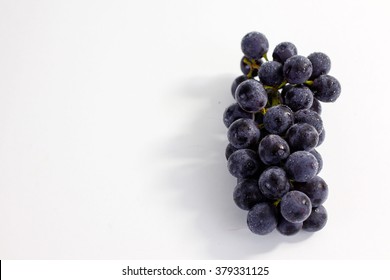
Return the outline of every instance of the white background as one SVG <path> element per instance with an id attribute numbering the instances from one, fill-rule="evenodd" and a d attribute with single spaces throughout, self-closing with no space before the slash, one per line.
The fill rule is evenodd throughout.
<path id="1" fill-rule="evenodd" d="M 0 1 L 0 259 L 365 259 L 390 258 L 390 211 L 389 86 L 390 5 L 382 1 L 271 1 Z M 224 109 L 233 102 L 230 92 L 231 81 L 240 74 L 240 42 L 243 35 L 255 29 L 268 36 L 271 51 L 280 41 L 292 41 L 303 56 L 315 51 L 326 52 L 332 60 L 331 73 L 342 83 L 342 94 L 336 103 L 323 105 L 323 116 L 327 137 L 319 150 L 324 160 L 323 177 L 331 188 L 326 206 L 330 217 L 326 228 L 315 234 L 301 233 L 290 238 L 275 232 L 267 236 L 255 236 L 246 228 L 246 213 L 235 206 L 231 196 L 236 180 L 227 172 L 224 152 L 227 142 L 222 117 Z"/>

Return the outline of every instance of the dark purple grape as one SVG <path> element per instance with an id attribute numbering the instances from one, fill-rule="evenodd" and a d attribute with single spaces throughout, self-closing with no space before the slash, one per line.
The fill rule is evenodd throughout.
<path id="1" fill-rule="evenodd" d="M 240 75 L 242 76 L 238 76 L 233 82 L 231 86 L 231 92 L 234 99 L 235 97 L 235 92 L 239 84 L 240 84 L 244 81 L 248 79 L 247 78 L 245 75 Z"/>
<path id="2" fill-rule="evenodd" d="M 271 165 L 275 165 L 280 163 L 287 158 L 290 154 L 290 150 L 289 146 L 285 140 L 279 136 L 274 134 L 269 134 L 261 140 L 258 148 L 258 152 L 261 160 L 264 164 Z"/>
<path id="3" fill-rule="evenodd" d="M 317 174 L 318 168 L 318 163 L 314 155 L 306 151 L 296 151 L 289 156 L 285 164 L 285 169 L 289 178 L 295 181 L 300 182 L 306 182 L 310 180 Z"/>
<path id="4" fill-rule="evenodd" d="M 303 223 L 302 222 L 298 223 L 292 223 L 288 221 L 281 216 L 280 215 L 277 227 L 277 229 L 280 233 L 284 235 L 289 236 L 293 235 L 299 232 L 302 228 Z"/>
<path id="5" fill-rule="evenodd" d="M 294 55 L 286 60 L 283 67 L 284 76 L 286 80 L 290 83 L 295 84 L 301 84 L 307 81 L 310 77 L 312 73 L 312 65 L 309 59 L 303 56 L 298 55 Z"/>
<path id="6" fill-rule="evenodd" d="M 322 132 L 323 128 L 323 123 L 320 115 L 314 111 L 313 111 L 309 109 L 302 109 L 294 113 L 294 122 L 297 123 L 306 123 L 312 125 L 317 131 L 319 135 Z"/>
<path id="7" fill-rule="evenodd" d="M 258 59 L 262 58 L 264 54 L 266 54 L 269 48 L 269 44 L 267 39 L 262 33 L 258 32 L 250 32 L 244 36 L 241 42 L 241 48 L 244 55 L 252 59 Z"/>
<path id="8" fill-rule="evenodd" d="M 290 190 L 291 186 L 286 173 L 282 168 L 278 167 L 272 166 L 263 171 L 259 179 L 259 187 L 262 194 L 268 199 L 275 200 L 280 198 Z"/>
<path id="9" fill-rule="evenodd" d="M 223 116 L 223 121 L 226 127 L 229 128 L 232 123 L 237 120 L 242 118 L 251 119 L 252 119 L 252 113 L 247 112 L 242 109 L 238 104 L 239 103 L 234 103 L 225 109 Z"/>
<path id="10" fill-rule="evenodd" d="M 261 235 L 265 235 L 271 232 L 275 229 L 277 225 L 277 221 L 276 214 L 274 207 L 270 204 L 266 202 L 261 202 L 252 207 L 252 209 L 248 212 L 247 219 L 247 223 L 248 227 L 253 233 Z"/>
<path id="11" fill-rule="evenodd" d="M 288 106 L 282 105 L 278 105 L 272 107 L 268 109 L 264 117 L 264 127 L 271 133 L 276 134 L 280 134 L 278 135 L 285 133 L 289 127 L 293 124 L 294 120 L 294 116 L 292 111 Z"/>
<path id="12" fill-rule="evenodd" d="M 306 231 L 311 232 L 315 232 L 320 230 L 326 225 L 328 217 L 327 212 L 324 206 L 320 205 L 319 207 L 315 208 L 313 208 L 310 216 L 303 222 L 303 226 L 302 228 Z"/>
<path id="13" fill-rule="evenodd" d="M 234 177 L 239 178 L 249 178 L 257 174 L 261 167 L 260 159 L 258 157 L 257 153 L 252 150 L 248 149 L 241 149 L 232 153 L 228 159 L 228 170 Z"/>
<path id="14" fill-rule="evenodd" d="M 249 210 L 255 205 L 258 203 L 263 201 L 264 197 L 260 190 L 258 186 L 258 182 L 256 180 L 248 179 L 242 179 L 236 186 L 233 193 L 233 199 L 237 206 L 242 209 L 245 210 Z"/>
<path id="15" fill-rule="evenodd" d="M 322 107 L 320 102 L 317 100 L 319 99 L 313 98 L 313 102 L 311 107 L 309 109 L 316 112 L 320 115 L 321 115 L 322 111 Z"/>
<path id="16" fill-rule="evenodd" d="M 253 120 L 249 119 L 243 119 L 243 118 L 235 121 L 231 124 L 228 130 L 227 136 L 230 143 L 236 148 L 240 149 L 249 147 L 253 145 L 259 141 L 260 137 L 260 131 L 257 125 Z"/>
<path id="17" fill-rule="evenodd" d="M 283 71 L 283 67 L 281 63 L 274 61 L 270 61 L 263 63 L 258 73 L 259 78 L 261 82 L 265 85 L 275 87 L 279 86 L 283 81 L 284 80 Z"/>
<path id="18" fill-rule="evenodd" d="M 306 194 L 310 199 L 312 206 L 313 207 L 317 207 L 323 204 L 326 200 L 328 196 L 328 187 L 326 183 L 321 177 L 317 176 L 316 176 L 307 182 L 302 183 L 296 182 L 292 185 L 294 185 L 294 189 L 302 192 Z"/>
<path id="19" fill-rule="evenodd" d="M 225 152 L 225 156 L 227 160 L 228 160 L 228 159 L 232 153 L 238 150 L 238 148 L 236 148 L 231 144 L 229 143 L 226 147 Z"/>
<path id="20" fill-rule="evenodd" d="M 325 54 L 321 52 L 314 52 L 308 56 L 308 58 L 311 62 L 313 67 L 313 71 L 311 76 L 310 79 L 312 80 L 324 74 L 328 74 L 330 70 L 331 66 L 331 61 L 329 57 Z"/>
<path id="21" fill-rule="evenodd" d="M 296 151 L 303 150 L 309 151 L 317 146 L 319 136 L 315 128 L 307 123 L 297 123 L 289 128 L 286 134 L 286 138 L 289 145 L 292 151 Z"/>
<path id="22" fill-rule="evenodd" d="M 321 145 L 322 144 L 324 140 L 326 135 L 325 133 L 325 129 L 323 129 L 321 133 L 319 135 L 319 140 L 317 146 L 317 147 Z"/>
<path id="23" fill-rule="evenodd" d="M 305 86 L 301 85 L 297 85 L 299 86 L 292 87 L 284 94 L 283 99 L 284 104 L 291 108 L 292 111 L 297 111 L 301 109 L 306 109 L 311 107 L 313 103 L 313 98 L 314 100 L 313 94 L 309 88 Z"/>
<path id="24" fill-rule="evenodd" d="M 313 84 L 311 87 L 314 97 L 323 102 L 335 102 L 338 98 L 340 96 L 341 90 L 341 86 L 338 80 L 332 76 L 328 75 L 322 75 L 315 79 L 314 78 Z"/>
<path id="25" fill-rule="evenodd" d="M 313 149 L 309 152 L 312 154 L 316 157 L 318 164 L 318 169 L 317 174 L 321 172 L 319 171 L 321 171 L 323 166 L 323 162 L 322 157 L 318 151 L 314 149 Z"/>
<path id="26" fill-rule="evenodd" d="M 275 47 L 275 48 L 272 55 L 273 56 L 273 60 L 279 62 L 283 64 L 286 60 L 292 56 L 297 55 L 297 49 L 295 45 L 293 43 L 289 42 L 283 42 L 279 44 Z"/>
<path id="27" fill-rule="evenodd" d="M 253 79 L 248 79 L 240 84 L 237 88 L 236 91 L 235 99 L 242 109 L 248 112 L 253 113 L 259 112 L 263 108 L 266 106 L 268 99 L 266 91 L 261 83 Z"/>
<path id="28" fill-rule="evenodd" d="M 293 190 L 289 192 L 282 197 L 280 204 L 280 212 L 283 218 L 292 223 L 299 223 L 304 221 L 308 218 L 311 213 L 312 207 L 310 200 L 308 196 L 302 192 Z"/>

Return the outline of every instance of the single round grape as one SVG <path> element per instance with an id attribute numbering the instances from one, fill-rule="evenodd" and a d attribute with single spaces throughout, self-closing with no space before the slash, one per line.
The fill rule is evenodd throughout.
<path id="1" fill-rule="evenodd" d="M 322 132 L 323 128 L 323 123 L 320 115 L 316 112 L 309 109 L 302 109 L 294 113 L 294 119 L 295 123 L 306 123 L 312 125 L 317 131 L 319 135 Z"/>
<path id="2" fill-rule="evenodd" d="M 319 135 L 319 140 L 317 146 L 320 146 L 323 142 L 325 138 L 326 134 L 325 133 L 325 129 L 323 129 L 321 133 Z"/>
<path id="3" fill-rule="evenodd" d="M 307 182 L 302 183 L 296 182 L 294 184 L 294 189 L 302 192 L 306 194 L 310 199 L 312 206 L 313 207 L 317 207 L 323 204 L 326 200 L 328 196 L 328 186 L 324 180 L 320 177 L 316 176 Z"/>
<path id="4" fill-rule="evenodd" d="M 293 235 L 299 232 L 302 228 L 303 223 L 302 222 L 296 223 L 292 223 L 288 221 L 281 216 L 279 219 L 277 227 L 277 229 L 280 233 L 284 235 L 289 236 Z"/>
<path id="5" fill-rule="evenodd" d="M 311 107 L 309 109 L 316 112 L 320 115 L 321 115 L 322 109 L 321 103 L 317 100 L 319 99 L 313 98 L 313 102 Z"/>
<path id="6" fill-rule="evenodd" d="M 248 79 L 247 78 L 245 75 L 241 75 L 234 79 L 234 80 L 231 86 L 231 92 L 234 99 L 235 97 L 235 92 L 239 84 L 240 84 L 244 81 Z"/>
<path id="7" fill-rule="evenodd" d="M 258 182 L 256 180 L 248 179 L 242 179 L 236 186 L 233 193 L 233 199 L 234 201 L 238 207 L 244 210 L 249 210 L 255 205 L 260 202 L 264 201 L 264 197 L 260 191 L 258 186 Z"/>
<path id="8" fill-rule="evenodd" d="M 294 55 L 286 60 L 283 67 L 283 70 L 285 78 L 289 83 L 296 84 L 301 84 L 307 81 L 310 77 L 312 73 L 312 65 L 309 59 L 303 56 L 298 55 Z"/>
<path id="9" fill-rule="evenodd" d="M 229 143 L 226 147 L 225 152 L 225 156 L 227 160 L 228 160 L 228 159 L 232 153 L 238 150 L 238 148 L 236 148 L 231 144 Z"/>
<path id="10" fill-rule="evenodd" d="M 266 91 L 261 83 L 253 79 L 249 79 L 244 81 L 237 87 L 235 95 L 236 100 L 242 109 L 246 111 L 251 113 L 255 113 L 259 111 L 266 106 L 268 99 Z"/>
<path id="11" fill-rule="evenodd" d="M 283 64 L 286 60 L 292 56 L 297 55 L 297 49 L 295 45 L 293 43 L 289 42 L 283 42 L 279 44 L 275 47 L 275 48 L 272 55 L 273 56 L 273 60 L 279 62 Z"/>
<path id="12" fill-rule="evenodd" d="M 271 133 L 276 134 L 280 134 L 278 135 L 285 133 L 289 127 L 293 124 L 294 120 L 294 116 L 292 111 L 288 106 L 282 105 L 277 105 L 272 107 L 267 110 L 265 115 L 264 116 L 264 127 Z"/>
<path id="13" fill-rule="evenodd" d="M 315 208 L 313 208 L 310 216 L 303 222 L 303 226 L 302 228 L 306 231 L 311 232 L 315 232 L 320 230 L 326 225 L 328 216 L 326 210 L 324 206 L 320 205 L 319 207 Z"/>
<path id="14" fill-rule="evenodd" d="M 252 59 L 258 59 L 262 58 L 264 54 L 266 54 L 269 48 L 269 44 L 267 39 L 262 33 L 258 32 L 250 32 L 244 36 L 241 42 L 241 48 L 244 55 Z"/>
<path id="15" fill-rule="evenodd" d="M 303 150 L 309 151 L 317 146 L 318 141 L 319 137 L 316 129 L 312 126 L 306 123 L 296 123 L 287 130 L 286 137 L 287 141 L 292 151 L 296 151 Z"/>
<path id="16" fill-rule="evenodd" d="M 296 151 L 289 156 L 285 164 L 285 169 L 288 176 L 293 180 L 299 182 L 306 182 L 310 180 L 317 174 L 318 168 L 318 163 L 314 155 L 306 151 Z"/>
<path id="17" fill-rule="evenodd" d="M 252 207 L 252 209 L 248 212 L 247 219 L 247 223 L 248 227 L 253 233 L 261 235 L 265 235 L 271 232 L 276 228 L 277 224 L 277 220 L 275 210 L 273 206 L 266 202 L 261 202 Z"/>
<path id="18" fill-rule="evenodd" d="M 229 172 L 236 178 L 249 178 L 257 174 L 259 170 L 261 165 L 257 153 L 252 150 L 248 149 L 239 149 L 231 154 L 228 160 L 228 164 L 227 164 Z"/>
<path id="19" fill-rule="evenodd" d="M 259 187 L 261 192 L 266 198 L 274 200 L 279 199 L 289 191 L 291 186 L 286 173 L 281 167 L 272 166 L 263 171 L 259 179 Z"/>
<path id="20" fill-rule="evenodd" d="M 325 54 L 321 52 L 314 52 L 308 56 L 308 58 L 311 62 L 313 67 L 313 71 L 311 76 L 310 79 L 312 80 L 323 74 L 328 74 L 330 70 L 331 66 L 331 61 L 329 57 Z"/>
<path id="21" fill-rule="evenodd" d="M 260 138 L 260 131 L 257 125 L 254 121 L 250 119 L 246 119 L 242 118 L 235 121 L 230 125 L 228 130 L 227 137 L 230 143 L 235 147 L 239 149 L 247 148 L 254 144 L 258 142 Z"/>
<path id="22" fill-rule="evenodd" d="M 258 70 L 261 65 L 262 65 L 262 60 L 260 59 L 257 60 L 251 59 L 245 56 L 243 56 L 240 62 L 240 68 L 243 74 L 247 77 L 256 77 L 258 74 Z"/>
<path id="23" fill-rule="evenodd" d="M 290 150 L 289 146 L 285 140 L 278 135 L 273 134 L 269 134 L 262 139 L 259 144 L 258 151 L 261 161 L 265 164 L 270 165 L 274 165 L 278 164 L 287 158 L 290 154 Z"/>
<path id="24" fill-rule="evenodd" d="M 323 165 L 323 161 L 322 157 L 318 151 L 314 149 L 313 149 L 309 152 L 312 154 L 316 157 L 318 164 L 318 168 L 317 175 L 322 169 Z"/>
<path id="25" fill-rule="evenodd" d="M 223 121 L 226 127 L 229 128 L 232 123 L 237 120 L 241 118 L 252 119 L 252 113 L 247 112 L 242 109 L 238 104 L 239 103 L 234 103 L 225 109 L 223 116 Z"/>
<path id="26" fill-rule="evenodd" d="M 309 88 L 305 86 L 301 85 L 297 85 L 299 86 L 291 87 L 285 94 L 283 100 L 284 100 L 284 104 L 291 108 L 294 112 L 299 110 L 302 109 L 306 109 L 311 107 L 313 103 L 313 98 L 314 100 L 313 94 Z"/>
<path id="27" fill-rule="evenodd" d="M 314 97 L 323 102 L 335 102 L 338 98 L 340 96 L 341 90 L 341 86 L 338 80 L 332 76 L 328 75 L 322 75 L 313 80 L 313 84 L 311 87 Z"/>
<path id="28" fill-rule="evenodd" d="M 310 200 L 308 196 L 302 192 L 293 190 L 289 192 L 284 195 L 280 202 L 280 212 L 283 218 L 292 223 L 299 223 L 305 221 L 309 216 L 311 212 L 312 206 Z"/>
<path id="29" fill-rule="evenodd" d="M 266 62 L 261 66 L 259 71 L 258 74 L 260 81 L 265 85 L 274 87 L 278 86 L 282 83 L 284 79 L 283 72 L 283 67 L 281 63 L 274 61 L 269 61 L 267 62 Z"/>

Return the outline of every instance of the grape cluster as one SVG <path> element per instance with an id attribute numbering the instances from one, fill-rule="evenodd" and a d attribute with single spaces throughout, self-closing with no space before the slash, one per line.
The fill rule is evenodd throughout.
<path id="1" fill-rule="evenodd" d="M 341 86 L 337 79 L 328 74 L 331 66 L 331 61 L 325 53 L 315 52 L 306 57 L 298 54 L 296 46 L 290 42 L 283 42 L 277 45 L 272 54 L 273 61 L 268 60 L 267 53 L 270 47 L 267 38 L 260 32 L 250 32 L 244 36 L 241 42 L 241 48 L 244 55 L 240 62 L 242 74 L 233 81 L 231 89 L 235 102 L 226 109 L 223 116 L 223 121 L 228 130 L 227 135 L 229 143 L 226 148 L 226 155 L 228 170 L 238 180 L 233 195 L 234 201 L 239 208 L 247 211 L 247 225 L 254 234 L 266 235 L 276 229 L 283 235 L 293 235 L 302 229 L 313 233 L 323 228 L 327 221 L 327 212 L 323 205 L 328 195 L 328 185 L 318 174 L 322 168 L 323 161 L 316 149 L 323 142 L 325 135 L 321 114 L 321 102 L 334 102 L 340 96 Z"/>

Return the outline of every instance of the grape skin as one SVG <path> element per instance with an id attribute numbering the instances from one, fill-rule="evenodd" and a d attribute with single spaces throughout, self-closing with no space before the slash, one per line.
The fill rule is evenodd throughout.
<path id="1" fill-rule="evenodd" d="M 304 221 L 308 218 L 311 213 L 312 206 L 310 200 L 308 196 L 302 192 L 293 190 L 284 195 L 280 203 L 280 211 L 283 218 L 292 223 L 299 223 Z"/>
<path id="2" fill-rule="evenodd" d="M 258 142 L 260 137 L 260 131 L 254 120 L 241 118 L 233 122 L 229 127 L 227 135 L 229 142 L 236 148 L 240 149 L 249 147 L 254 144 Z"/>
<path id="3" fill-rule="evenodd" d="M 237 120 L 241 118 L 253 119 L 252 118 L 252 113 L 250 113 L 245 111 L 240 107 L 238 103 L 234 103 L 225 109 L 223 116 L 223 121 L 226 127 L 229 128 L 232 123 Z"/>
<path id="4" fill-rule="evenodd" d="M 227 166 L 229 171 L 234 177 L 243 179 L 244 178 L 249 178 L 257 174 L 260 169 L 261 164 L 259 159 L 257 153 L 252 150 L 248 149 L 239 149 L 231 154 L 229 158 L 228 157 L 228 162 Z"/>
<path id="5" fill-rule="evenodd" d="M 290 150 L 289 146 L 285 140 L 279 136 L 274 134 L 269 134 L 262 139 L 259 144 L 258 148 L 258 152 L 261 160 L 264 164 L 273 165 L 278 164 L 287 158 L 290 154 Z"/>
<path id="6" fill-rule="evenodd" d="M 319 100 L 323 102 L 334 102 L 339 98 L 341 91 L 341 86 L 338 80 L 332 76 L 328 75 L 322 75 L 315 79 L 314 78 L 313 84 L 311 88 L 315 97 Z"/>
<path id="7" fill-rule="evenodd" d="M 279 43 L 275 48 L 272 55 L 273 56 L 273 60 L 279 62 L 283 64 L 286 60 L 292 56 L 297 55 L 297 49 L 295 45 L 293 43 L 289 42 L 281 42 L 283 43 Z"/>
<path id="8" fill-rule="evenodd" d="M 291 108 L 291 110 L 295 112 L 301 109 L 306 109 L 311 107 L 313 103 L 313 98 L 314 100 L 313 94 L 309 88 L 305 86 L 301 85 L 297 85 L 299 86 L 292 87 L 285 93 L 284 98 L 284 104 Z"/>
<path id="9" fill-rule="evenodd" d="M 245 75 L 241 75 L 234 79 L 234 80 L 231 86 L 231 92 L 234 99 L 235 99 L 235 92 L 239 84 L 240 84 L 244 81 L 248 79 L 247 78 Z"/>
<path id="10" fill-rule="evenodd" d="M 303 183 L 294 182 L 294 189 L 302 192 L 306 194 L 310 199 L 312 206 L 313 207 L 317 207 L 323 204 L 326 200 L 328 196 L 328 186 L 324 180 L 320 177 L 316 176 L 307 182 Z"/>
<path id="11" fill-rule="evenodd" d="M 317 175 L 322 169 L 323 165 L 323 161 L 322 157 L 319 152 L 315 149 L 313 149 L 309 152 L 312 154 L 316 157 L 318 164 L 318 168 Z"/>
<path id="12" fill-rule="evenodd" d="M 315 128 L 307 123 L 297 123 L 289 128 L 286 134 L 286 138 L 289 145 L 292 151 L 296 151 L 303 150 L 309 151 L 317 146 L 319 136 Z"/>
<path id="13" fill-rule="evenodd" d="M 269 44 L 267 39 L 262 33 L 258 32 L 250 32 L 243 37 L 241 43 L 241 48 L 244 55 L 252 59 L 258 59 L 262 58 L 264 54 L 266 54 L 269 48 Z"/>
<path id="14" fill-rule="evenodd" d="M 248 80 L 244 81 L 237 87 L 235 95 L 235 99 L 242 109 L 246 111 L 251 113 L 255 113 L 259 111 L 266 106 L 268 99 L 266 91 L 261 83 L 253 79 Z"/>
<path id="15" fill-rule="evenodd" d="M 247 218 L 247 224 L 249 229 L 254 233 L 260 235 L 265 235 L 271 232 L 276 228 L 277 224 L 277 220 L 275 210 L 271 204 L 264 202 L 256 204 L 248 213 Z"/>
<path id="16" fill-rule="evenodd" d="M 281 63 L 274 61 L 268 61 L 263 64 L 260 68 L 258 75 L 261 82 L 265 85 L 275 87 L 279 86 L 283 81 L 284 80 L 283 71 L 283 67 Z"/>
<path id="17" fill-rule="evenodd" d="M 250 210 L 253 206 L 262 201 L 263 201 L 264 197 L 262 193 L 260 191 L 258 187 L 258 183 L 256 180 L 250 179 L 244 179 L 239 182 L 236 186 L 233 193 L 233 199 L 237 206 L 242 209 L 245 210 Z"/>
<path id="18" fill-rule="evenodd" d="M 320 230 L 326 225 L 328 217 L 327 212 L 324 206 L 320 205 L 319 207 L 315 208 L 313 208 L 311 214 L 303 223 L 303 230 L 310 232 L 315 232 Z"/>
<path id="19" fill-rule="evenodd" d="M 294 119 L 295 123 L 306 123 L 312 125 L 317 131 L 319 135 L 322 132 L 323 128 L 323 124 L 321 116 L 317 113 L 316 112 L 309 109 L 302 109 L 294 113 Z"/>
<path id="20" fill-rule="evenodd" d="M 303 222 L 296 223 L 292 223 L 288 221 L 281 216 L 280 215 L 277 227 L 277 230 L 282 234 L 288 236 L 294 235 L 299 232 L 302 228 L 303 224 Z"/>
<path id="21" fill-rule="evenodd" d="M 286 60 L 283 66 L 283 71 L 285 78 L 289 83 L 296 84 L 301 84 L 307 81 L 310 77 L 312 73 L 312 65 L 309 59 L 303 56 L 299 55 L 294 55 Z"/>
<path id="22" fill-rule="evenodd" d="M 321 52 L 314 52 L 308 56 L 308 58 L 311 62 L 313 67 L 313 71 L 311 76 L 310 79 L 312 80 L 324 74 L 328 74 L 330 70 L 331 66 L 331 61 L 329 57 L 325 54 Z"/>
<path id="23" fill-rule="evenodd" d="M 289 156 L 285 164 L 285 169 L 289 177 L 290 178 L 298 182 L 306 182 L 310 180 L 317 174 L 318 168 L 318 164 L 317 160 L 314 155 L 306 151 L 296 151 Z"/>
<path id="24" fill-rule="evenodd" d="M 286 173 L 283 168 L 272 166 L 263 171 L 259 179 L 259 187 L 262 194 L 269 199 L 275 200 L 280 198 L 289 191 L 291 186 Z"/>
<path id="25" fill-rule="evenodd" d="M 288 106 L 282 105 L 278 105 L 268 109 L 264 117 L 264 127 L 271 133 L 280 135 L 286 132 L 289 127 L 293 124 L 294 120 L 294 116 L 292 111 Z"/>

